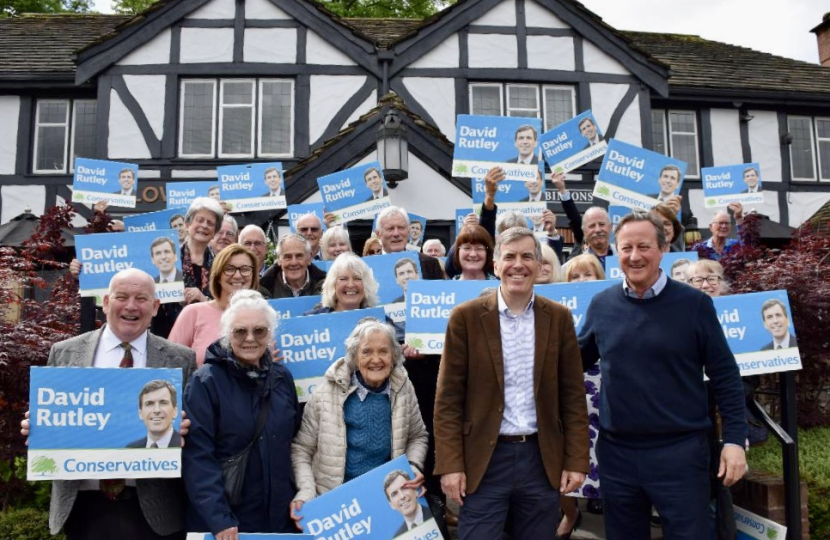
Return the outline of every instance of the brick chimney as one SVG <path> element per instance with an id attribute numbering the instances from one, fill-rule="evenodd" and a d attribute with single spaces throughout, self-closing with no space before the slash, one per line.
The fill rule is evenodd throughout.
<path id="1" fill-rule="evenodd" d="M 811 30 L 817 37 L 819 56 L 819 61 L 822 66 L 830 67 L 830 12 L 823 15 L 822 23 Z"/>

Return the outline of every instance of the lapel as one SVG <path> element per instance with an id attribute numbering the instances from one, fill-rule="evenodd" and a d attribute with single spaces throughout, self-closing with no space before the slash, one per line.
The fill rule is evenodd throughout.
<path id="1" fill-rule="evenodd" d="M 498 384 L 504 395 L 504 368 L 500 330 L 499 319 L 497 292 L 494 292 L 484 299 L 482 304 L 483 310 L 481 317 L 483 336 L 486 336 L 491 359 Z"/>
<path id="2" fill-rule="evenodd" d="M 534 301 L 535 350 L 534 353 L 534 396 L 538 396 L 550 338 L 551 339 L 556 339 L 556 337 L 551 335 L 549 330 L 551 326 L 552 315 L 551 310 L 540 301 L 540 297 L 536 295 Z"/>
<path id="3" fill-rule="evenodd" d="M 99 343 L 104 327 L 88 333 L 82 336 L 82 338 L 74 352 L 74 355 L 70 361 L 71 366 L 93 367 L 97 347 Z"/>
<path id="4" fill-rule="evenodd" d="M 166 367 L 165 357 L 162 353 L 164 345 L 162 340 L 148 331 L 147 336 L 147 353 L 146 364 L 148 368 L 159 368 Z"/>

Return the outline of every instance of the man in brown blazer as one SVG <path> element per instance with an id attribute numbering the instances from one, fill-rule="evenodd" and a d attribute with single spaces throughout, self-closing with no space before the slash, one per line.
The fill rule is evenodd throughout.
<path id="1" fill-rule="evenodd" d="M 582 483 L 588 470 L 588 423 L 580 354 L 570 312 L 562 306 L 533 294 L 533 286 L 540 267 L 541 249 L 531 230 L 515 226 L 498 236 L 495 251 L 495 271 L 502 281 L 496 291 L 455 307 L 449 320 L 439 374 L 434 421 L 436 445 L 435 475 L 441 475 L 442 490 L 460 505 L 459 539 L 501 538 L 508 512 L 511 516 L 513 538 L 554 539 L 559 517 L 559 493 L 570 493 Z"/>

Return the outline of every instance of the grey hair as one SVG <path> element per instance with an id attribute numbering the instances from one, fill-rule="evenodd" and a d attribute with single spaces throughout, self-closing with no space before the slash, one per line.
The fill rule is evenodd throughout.
<path id="1" fill-rule="evenodd" d="M 209 197 L 197 197 L 192 202 L 186 214 L 185 219 L 186 224 L 189 225 L 192 221 L 195 214 L 202 210 L 206 210 L 212 213 L 216 218 L 216 222 L 214 234 L 221 228 L 221 224 L 225 215 L 224 211 L 218 201 Z"/>
<path id="2" fill-rule="evenodd" d="M 605 208 L 598 206 L 592 206 L 587 209 L 583 215 L 583 231 L 585 231 L 585 227 L 584 222 L 589 213 L 596 213 L 600 212 L 604 216 L 610 225 L 611 220 L 610 216 Z"/>
<path id="3" fill-rule="evenodd" d="M 499 260 L 502 246 L 527 237 L 533 239 L 535 247 L 535 252 L 536 260 L 542 262 L 542 252 L 540 243 L 532 231 L 526 227 L 522 226 L 523 227 L 512 227 L 499 234 L 496 240 L 494 252 L 494 259 Z"/>
<path id="4" fill-rule="evenodd" d="M 233 329 L 232 326 L 239 312 L 244 309 L 260 311 L 265 317 L 271 336 L 277 327 L 277 315 L 275 311 L 258 291 L 244 289 L 238 291 L 231 296 L 230 302 L 228 307 L 223 313 L 220 319 L 220 343 L 224 348 L 229 349 L 230 345 L 229 336 Z"/>
<path id="5" fill-rule="evenodd" d="M 619 244 L 619 233 L 624 226 L 629 223 L 642 222 L 648 222 L 652 224 L 655 229 L 658 248 L 662 249 L 669 245 L 661 222 L 652 212 L 636 209 L 630 213 L 622 217 L 614 229 L 614 233 L 617 247 Z"/>
<path id="6" fill-rule="evenodd" d="M 239 243 L 241 243 L 241 236 L 253 232 L 257 232 L 262 235 L 263 240 L 267 242 L 267 236 L 262 228 L 257 225 L 249 224 L 244 227 L 239 233 L 240 238 Z"/>
<path id="7" fill-rule="evenodd" d="M 309 257 L 311 256 L 311 244 L 306 238 L 301 235 L 297 233 L 286 233 L 280 237 L 277 244 L 275 252 L 278 260 L 280 258 L 283 244 L 289 240 L 295 240 L 301 242 L 304 247 L 306 252 Z"/>
<path id="8" fill-rule="evenodd" d="M 440 246 L 442 252 L 443 252 L 442 256 L 446 255 L 446 248 L 439 239 L 429 239 L 424 242 L 422 246 L 422 252 L 426 252 L 426 249 L 430 246 L 434 244 Z"/>
<path id="9" fill-rule="evenodd" d="M 527 216 L 519 212 L 513 211 L 504 213 L 498 220 L 497 227 L 497 234 L 500 234 L 509 228 L 520 227 L 527 228 Z"/>
<path id="10" fill-rule="evenodd" d="M 231 224 L 234 235 L 238 235 L 239 228 L 236 220 L 233 216 L 229 215 L 224 215 L 223 220 L 223 222 L 227 222 Z M 221 228 L 221 224 L 220 227 L 218 228 Z"/>
<path id="11" fill-rule="evenodd" d="M 333 260 L 328 255 L 326 251 L 330 243 L 334 241 L 344 241 L 348 245 L 349 251 L 352 251 L 352 246 L 348 232 L 343 226 L 335 226 L 326 230 L 323 234 L 320 241 L 321 251 L 323 260 Z"/>
<path id="12" fill-rule="evenodd" d="M 406 221 L 406 226 L 409 227 L 410 221 L 407 211 L 402 207 L 390 206 L 383 209 L 378 215 L 376 221 L 377 231 L 382 230 L 384 220 L 389 217 L 396 214 L 403 216 Z"/>
<path id="13" fill-rule="evenodd" d="M 364 299 L 361 303 L 360 308 L 373 307 L 377 305 L 379 284 L 374 277 L 372 269 L 359 257 L 352 253 L 342 253 L 336 258 L 328 271 L 322 287 L 322 306 L 334 309 L 337 303 L 336 292 L 336 283 L 342 273 L 350 271 L 362 279 L 364 288 Z"/>
<path id="14" fill-rule="evenodd" d="M 346 353 L 345 358 L 346 364 L 353 372 L 357 370 L 356 359 L 359 346 L 363 339 L 375 332 L 381 332 L 385 334 L 389 340 L 392 351 L 393 361 L 393 367 L 402 366 L 404 361 L 402 346 L 398 343 L 395 330 L 391 325 L 371 317 L 367 317 L 360 320 L 345 341 L 346 349 Z"/>

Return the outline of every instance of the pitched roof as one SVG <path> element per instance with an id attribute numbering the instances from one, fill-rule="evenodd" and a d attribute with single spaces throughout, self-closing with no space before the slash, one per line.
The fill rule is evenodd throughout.
<path id="1" fill-rule="evenodd" d="M 0 79 L 22 79 L 34 76 L 75 76 L 74 52 L 112 30 L 117 26 L 131 18 L 127 16 L 91 14 L 50 14 L 48 15 L 25 15 L 20 17 L 0 18 Z"/>
<path id="2" fill-rule="evenodd" d="M 371 18 L 346 18 L 339 21 L 350 26 L 380 48 L 388 48 L 397 41 L 415 31 L 425 23 L 428 19 L 415 19 Z"/>

